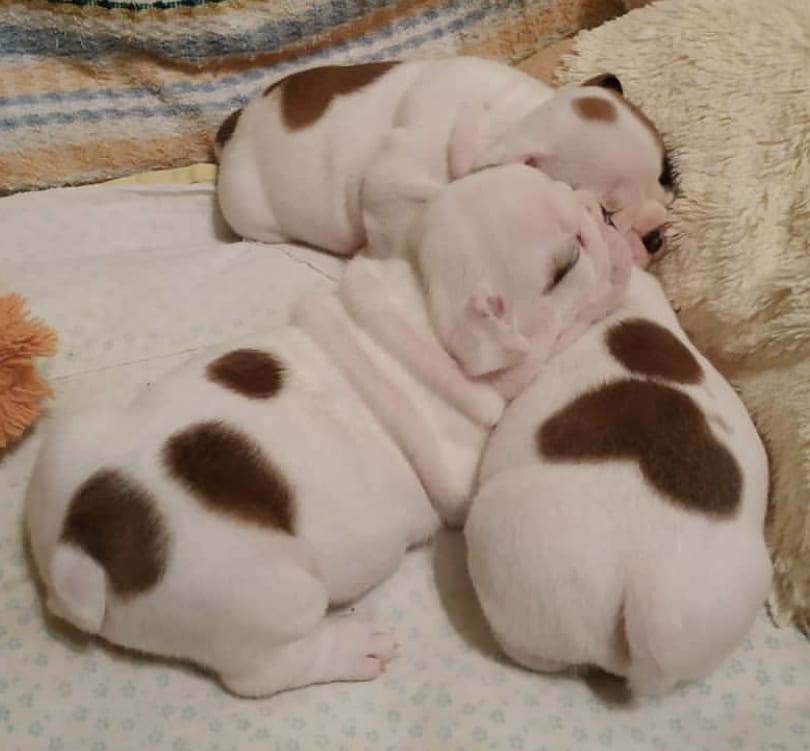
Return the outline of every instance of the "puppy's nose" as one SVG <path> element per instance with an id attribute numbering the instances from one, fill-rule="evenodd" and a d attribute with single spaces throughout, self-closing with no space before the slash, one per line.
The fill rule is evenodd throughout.
<path id="1" fill-rule="evenodd" d="M 663 246 L 663 236 L 660 228 L 658 228 L 645 235 L 642 239 L 643 244 L 648 254 L 653 255 Z"/>

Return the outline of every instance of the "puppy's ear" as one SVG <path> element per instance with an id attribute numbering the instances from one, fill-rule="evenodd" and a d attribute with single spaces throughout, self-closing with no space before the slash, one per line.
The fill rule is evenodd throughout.
<path id="1" fill-rule="evenodd" d="M 618 77 L 614 74 L 608 72 L 604 72 L 585 81 L 580 85 L 585 86 L 596 86 L 613 90 L 623 95 L 623 87 Z"/>
<path id="2" fill-rule="evenodd" d="M 449 336 L 448 348 L 468 375 L 474 377 L 494 372 L 518 363 L 526 356 L 530 348 L 528 339 L 518 332 L 508 300 L 490 289 L 480 285 L 466 302 L 461 315 Z"/>

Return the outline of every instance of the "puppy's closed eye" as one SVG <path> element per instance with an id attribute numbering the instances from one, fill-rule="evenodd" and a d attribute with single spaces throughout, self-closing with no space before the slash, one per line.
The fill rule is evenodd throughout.
<path id="1" fill-rule="evenodd" d="M 567 275 L 576 265 L 580 256 L 580 249 L 577 244 L 570 252 L 555 259 L 554 272 L 550 283 L 545 291 L 550 291 L 560 284 Z"/>

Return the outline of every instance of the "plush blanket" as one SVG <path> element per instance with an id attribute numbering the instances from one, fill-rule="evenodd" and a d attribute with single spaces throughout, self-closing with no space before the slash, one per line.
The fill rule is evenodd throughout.
<path id="1" fill-rule="evenodd" d="M 357 606 L 397 629 L 401 651 L 380 679 L 367 683 L 316 686 L 262 700 L 235 699 L 199 671 L 105 648 L 101 643 L 80 638 L 44 615 L 26 558 L 20 528 L 22 497 L 49 414 L 0 461 L 0 750 L 5 751 L 550 751 L 810 751 L 810 648 L 794 629 L 775 630 L 763 612 L 749 637 L 711 677 L 663 699 L 624 703 L 615 683 L 533 674 L 503 659 L 490 635 L 466 572 L 464 546 L 459 534 L 444 533 L 431 545 L 407 555 L 400 569 Z M 0 200 L 0 276 L 27 297 L 32 310 L 58 327 L 60 351 L 42 365 L 55 390 L 49 413 L 127 403 L 147 384 L 211 344 L 239 339 L 285 321 L 291 302 L 307 290 L 331 286 L 342 268 L 340 260 L 306 248 L 233 242 L 216 215 L 212 184 L 95 186 L 22 194 Z"/>
<path id="2" fill-rule="evenodd" d="M 619 0 L 253 0 L 0 0 L 0 194 L 48 186 L 89 182 L 148 169 L 168 168 L 210 159 L 213 132 L 226 115 L 276 77 L 313 64 L 444 55 L 462 52 L 516 61 L 558 39 L 597 24 L 623 10 Z"/>
<path id="3" fill-rule="evenodd" d="M 579 36 L 559 78 L 572 82 L 607 68 L 620 75 L 629 96 L 645 109 L 663 129 L 680 176 L 680 193 L 673 207 L 672 252 L 659 267 L 661 278 L 682 322 L 698 346 L 739 389 L 765 441 L 771 461 L 772 489 L 767 531 L 776 569 L 775 611 L 780 621 L 810 625 L 810 248 L 810 2 L 800 0 L 663 0 Z"/>

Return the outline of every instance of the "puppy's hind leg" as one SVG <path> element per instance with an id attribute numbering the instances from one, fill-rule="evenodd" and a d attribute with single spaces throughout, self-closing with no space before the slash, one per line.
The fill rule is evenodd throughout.
<path id="1" fill-rule="evenodd" d="M 231 539 L 221 546 L 229 554 L 215 557 L 217 565 L 205 570 L 207 563 L 198 561 L 192 576 L 203 577 L 196 586 L 204 591 L 208 607 L 215 603 L 215 612 L 203 628 L 208 637 L 202 645 L 199 661 L 212 667 L 219 675 L 224 685 L 235 694 L 256 697 L 317 683 L 348 680 L 367 680 L 378 676 L 397 647 L 391 632 L 360 618 L 327 613 L 332 597 L 327 583 L 313 560 L 307 545 L 285 535 L 275 535 L 266 543 L 259 534 L 252 540 L 242 531 L 241 540 Z M 196 622 L 202 607 L 190 608 Z"/>
<path id="2" fill-rule="evenodd" d="M 228 225 L 240 238 L 271 244 L 283 243 L 291 239 L 281 228 L 263 186 L 256 167 L 248 157 L 242 144 L 234 143 L 224 155 L 219 167 L 217 182 L 217 191 L 219 207 Z"/>
<path id="3" fill-rule="evenodd" d="M 309 634 L 295 641 L 276 648 L 264 655 L 257 655 L 256 663 L 245 670 L 234 674 L 222 674 L 221 678 L 226 687 L 237 695 L 251 697 L 265 696 L 282 691 L 314 684 L 342 681 L 364 681 L 376 678 L 383 672 L 387 663 L 395 654 L 397 645 L 393 632 L 355 616 L 330 614 Z"/>

